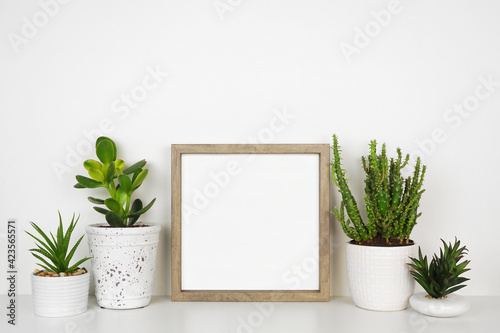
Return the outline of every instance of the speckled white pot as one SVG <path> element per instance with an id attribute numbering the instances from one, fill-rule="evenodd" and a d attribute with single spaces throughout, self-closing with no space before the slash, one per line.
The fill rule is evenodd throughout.
<path id="1" fill-rule="evenodd" d="M 139 308 L 147 306 L 151 299 L 160 229 L 160 225 L 150 225 L 143 227 L 119 228 L 112 228 L 105 224 L 94 224 L 86 227 L 87 237 L 91 256 L 96 298 L 100 307 L 114 309 L 128 309 Z"/>
<path id="2" fill-rule="evenodd" d="M 46 317 L 61 317 L 77 315 L 87 311 L 89 289 L 90 273 L 80 275 L 63 277 L 43 277 L 32 275 L 31 279 L 32 287 L 32 296 L 33 308 L 35 315 Z"/>
<path id="3" fill-rule="evenodd" d="M 415 284 L 414 280 L 409 272 L 410 267 L 406 264 L 410 262 L 409 256 L 416 257 L 417 253 L 417 245 L 391 247 L 367 246 L 352 244 L 348 242 L 346 248 L 347 274 L 350 293 L 354 303 L 359 307 L 370 310 L 381 311 L 397 311 L 406 309 L 408 305 L 408 301 L 414 290 Z"/>
<path id="4" fill-rule="evenodd" d="M 454 317 L 466 313 L 471 307 L 471 303 L 465 297 L 454 294 L 449 294 L 446 298 L 438 299 L 426 298 L 427 293 L 422 292 L 411 295 L 410 302 L 411 306 L 417 311 L 423 314 L 436 317 Z"/>

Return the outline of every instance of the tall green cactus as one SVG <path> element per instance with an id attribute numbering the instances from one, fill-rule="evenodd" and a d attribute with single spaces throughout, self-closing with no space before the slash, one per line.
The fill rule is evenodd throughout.
<path id="1" fill-rule="evenodd" d="M 411 232 L 421 214 L 418 210 L 420 199 L 423 192 L 422 188 L 426 167 L 421 165 L 420 157 L 417 158 L 413 174 L 405 179 L 401 174 L 401 170 L 409 163 L 409 154 L 403 159 L 401 149 L 397 149 L 398 159 L 388 159 L 385 144 L 382 145 L 381 153 L 377 156 L 377 143 L 375 139 L 370 142 L 370 155 L 362 157 L 362 165 L 366 174 L 365 183 L 365 194 L 364 198 L 368 220 L 364 224 L 355 200 L 350 190 L 341 164 L 340 149 L 337 136 L 333 134 L 333 158 L 331 162 L 332 170 L 332 178 L 337 186 L 342 198 L 339 209 L 335 208 L 333 213 L 341 224 L 342 228 L 346 235 L 358 243 L 367 244 L 372 243 L 374 239 L 383 239 L 387 244 L 402 243 L 408 244 Z"/>

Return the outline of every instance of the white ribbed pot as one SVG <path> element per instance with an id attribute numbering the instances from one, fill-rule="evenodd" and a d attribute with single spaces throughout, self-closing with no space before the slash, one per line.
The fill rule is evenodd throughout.
<path id="1" fill-rule="evenodd" d="M 407 308 L 409 299 L 414 290 L 415 284 L 414 280 L 410 273 L 410 267 L 406 264 L 410 262 L 409 256 L 416 257 L 417 253 L 417 245 L 399 246 L 392 247 L 372 246 L 359 245 L 348 242 L 346 246 L 346 257 L 348 282 L 351 296 L 355 305 L 361 308 L 378 311 L 399 311 Z"/>
<path id="2" fill-rule="evenodd" d="M 46 317 L 61 317 L 77 315 L 86 312 L 88 303 L 89 287 L 90 274 L 86 273 L 81 275 L 61 277 L 49 277 L 32 275 L 31 281 L 32 285 L 32 292 L 33 308 L 35 315 Z"/>
<path id="3" fill-rule="evenodd" d="M 93 224 L 86 227 L 88 242 L 91 256 L 96 298 L 100 307 L 114 309 L 129 309 L 145 307 L 150 303 L 152 293 L 159 234 L 161 227 L 157 225 L 152 225 L 123 228 L 113 228 L 105 224 Z"/>

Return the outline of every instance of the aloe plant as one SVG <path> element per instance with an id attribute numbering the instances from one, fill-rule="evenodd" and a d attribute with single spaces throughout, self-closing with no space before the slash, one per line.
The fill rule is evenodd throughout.
<path id="1" fill-rule="evenodd" d="M 409 257 L 413 263 L 407 264 L 415 270 L 409 271 L 414 278 L 424 289 L 430 297 L 438 299 L 446 296 L 465 287 L 463 283 L 471 279 L 459 276 L 470 270 L 467 266 L 471 260 L 460 261 L 468 251 L 465 246 L 460 247 L 460 242 L 455 237 L 455 242 L 451 246 L 451 242 L 447 245 L 445 241 L 440 239 L 445 247 L 440 249 L 440 255 L 434 254 L 430 264 L 428 264 L 427 256 L 423 256 L 419 246 L 419 259 Z"/>
<path id="2" fill-rule="evenodd" d="M 103 199 L 88 196 L 88 199 L 91 203 L 104 206 L 95 206 L 94 209 L 98 212 L 105 215 L 105 219 L 111 227 L 132 227 L 143 213 L 148 211 L 154 203 L 156 198 L 144 207 L 141 199 L 136 199 L 132 202 L 132 194 L 142 185 L 148 174 L 148 169 L 142 169 L 146 164 L 146 160 L 142 160 L 126 168 L 123 160 L 117 158 L 117 149 L 115 143 L 109 137 L 99 137 L 96 142 L 96 154 L 99 161 L 91 159 L 85 161 L 83 165 L 91 178 L 80 175 L 76 176 L 77 183 L 74 187 L 79 189 L 86 188 L 105 188 L 109 194 L 111 198 Z"/>
<path id="3" fill-rule="evenodd" d="M 402 169 L 409 164 L 409 154 L 403 159 L 401 150 L 397 147 L 397 158 L 388 159 L 385 144 L 382 145 L 381 153 L 377 155 L 377 143 L 375 139 L 370 142 L 370 154 L 362 159 L 362 165 L 366 174 L 364 199 L 368 220 L 365 224 L 362 218 L 356 201 L 348 185 L 348 181 L 345 177 L 346 170 L 342 169 L 340 151 L 337 135 L 333 135 L 333 158 L 331 162 L 332 170 L 332 178 L 342 196 L 339 208 L 335 208 L 333 213 L 339 221 L 345 234 L 359 244 L 373 244 L 384 243 L 388 245 L 401 244 L 408 244 L 411 232 L 421 214 L 418 210 L 420 199 L 423 192 L 422 188 L 426 167 L 421 165 L 420 158 L 417 158 L 413 174 L 405 179 L 402 175 Z"/>
<path id="4" fill-rule="evenodd" d="M 26 231 L 26 233 L 35 239 L 37 248 L 29 249 L 33 256 L 42 262 L 43 264 L 39 263 L 37 264 L 47 271 L 57 273 L 72 273 L 79 265 L 92 258 L 86 257 L 78 261 L 74 264 L 70 266 L 70 262 L 84 235 L 82 235 L 72 248 L 69 251 L 69 246 L 71 235 L 79 219 L 79 217 L 75 220 L 75 216 L 73 213 L 73 217 L 69 226 L 65 233 L 64 233 L 61 215 L 59 212 L 59 224 L 55 238 L 51 232 L 50 234 L 51 238 L 49 238 L 45 232 L 33 222 L 29 222 L 33 227 L 43 239 L 43 240 Z"/>

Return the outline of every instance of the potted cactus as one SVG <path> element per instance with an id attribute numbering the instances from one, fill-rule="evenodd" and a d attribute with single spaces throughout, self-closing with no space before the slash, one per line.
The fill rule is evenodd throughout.
<path id="1" fill-rule="evenodd" d="M 423 256 L 419 246 L 418 258 L 410 258 L 413 262 L 408 264 L 414 269 L 410 272 L 415 280 L 422 286 L 425 291 L 415 294 L 410 297 L 410 303 L 413 308 L 423 314 L 436 317 L 452 317 L 460 315 L 468 311 L 471 306 L 469 301 L 462 296 L 453 293 L 465 287 L 463 283 L 469 280 L 461 275 L 471 269 L 467 268 L 470 261 L 466 260 L 460 262 L 469 250 L 464 246 L 460 248 L 460 242 L 455 238 L 454 244 L 448 243 L 441 239 L 444 247 L 440 249 L 440 255 L 434 254 L 430 263 L 428 263 L 427 256 Z"/>
<path id="2" fill-rule="evenodd" d="M 61 317 L 81 314 L 87 311 L 89 288 L 89 275 L 86 269 L 78 267 L 90 258 L 86 257 L 73 264 L 70 263 L 84 235 L 83 234 L 71 249 L 69 245 L 71 235 L 78 221 L 79 217 L 75 220 L 75 214 L 65 233 L 62 220 L 59 212 L 59 224 L 55 238 L 51 232 L 50 237 L 35 223 L 31 222 L 32 226 L 39 235 L 38 237 L 26 231 L 36 242 L 36 247 L 29 250 L 35 258 L 40 261 L 39 266 L 44 270 L 35 270 L 31 278 L 34 313 L 39 316 L 48 317 Z"/>
<path id="3" fill-rule="evenodd" d="M 150 209 L 154 203 L 155 199 L 145 206 L 139 198 L 132 201 L 132 195 L 142 184 L 148 175 L 148 170 L 144 168 L 146 161 L 142 160 L 126 168 L 125 162 L 117 157 L 117 149 L 115 143 L 109 137 L 99 137 L 96 142 L 96 153 L 98 160 L 86 160 L 83 165 L 90 177 L 78 175 L 75 188 L 88 188 L 102 191 L 101 195 L 108 194 L 109 198 L 103 199 L 92 197 L 87 197 L 90 202 L 97 205 L 93 208 L 105 217 L 106 223 L 91 224 L 86 228 L 90 252 L 93 258 L 92 263 L 96 298 L 99 305 L 104 308 L 119 309 L 141 308 L 148 305 L 151 299 L 160 226 L 153 224 L 145 224 L 138 222 L 139 217 Z"/>
<path id="4" fill-rule="evenodd" d="M 415 256 L 417 247 L 410 237 L 411 232 L 420 214 L 418 210 L 426 167 L 421 165 L 420 157 L 417 159 L 412 176 L 402 177 L 402 169 L 409 164 L 409 154 L 404 159 L 399 147 L 397 151 L 397 158 L 387 158 L 385 143 L 383 144 L 380 154 L 377 154 L 377 141 L 371 141 L 369 155 L 362 158 L 362 165 L 366 174 L 364 199 L 366 208 L 367 222 L 363 221 L 355 199 L 350 190 L 341 163 L 340 148 L 337 137 L 333 135 L 332 177 L 342 197 L 339 208 L 334 209 L 333 213 L 340 223 L 345 234 L 351 239 L 346 246 L 346 255 L 348 282 L 352 299 L 357 306 L 365 309 L 383 311 L 396 311 L 406 309 L 408 300 L 414 289 L 414 281 L 411 276 L 407 264 L 410 256 Z"/>

